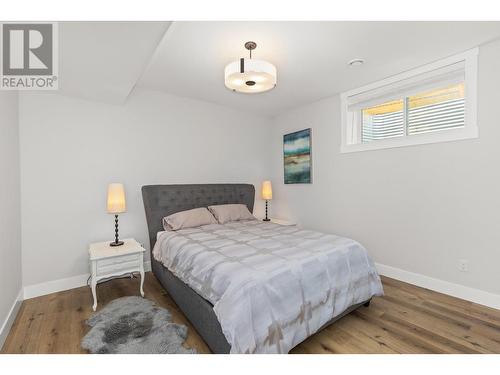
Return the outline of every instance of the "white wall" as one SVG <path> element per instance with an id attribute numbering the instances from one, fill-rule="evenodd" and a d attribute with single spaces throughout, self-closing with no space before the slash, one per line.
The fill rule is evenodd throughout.
<path id="1" fill-rule="evenodd" d="M 125 105 L 114 106 L 75 99 L 47 93 L 23 93 L 20 98 L 21 175 L 23 260 L 23 281 L 26 286 L 88 273 L 88 244 L 95 241 L 112 240 L 114 235 L 114 218 L 105 212 L 106 190 L 109 182 L 123 182 L 126 188 L 128 212 L 120 216 L 120 234 L 121 238 L 134 237 L 149 248 L 144 211 L 140 189 L 144 184 L 243 182 L 254 183 L 257 187 L 266 177 L 266 167 L 270 123 L 267 119 L 212 104 L 167 95 L 152 91 L 136 90 Z M 256 200 L 258 214 L 262 212 L 262 201 Z"/>
<path id="2" fill-rule="evenodd" d="M 500 160 L 498 106 L 500 41 L 479 48 L 479 139 L 340 155 L 340 110 L 338 95 L 285 113 L 272 121 L 212 104 L 167 95 L 152 91 L 136 90 L 125 105 L 112 106 L 45 93 L 22 93 L 20 99 L 22 242 L 23 284 L 27 286 L 88 273 L 87 249 L 89 242 L 113 239 L 113 217 L 105 213 L 106 186 L 111 182 L 124 182 L 127 191 L 128 211 L 120 218 L 121 238 L 134 236 L 145 245 L 148 241 L 140 188 L 144 184 L 171 183 L 250 182 L 257 186 L 272 175 L 275 199 L 271 202 L 271 216 L 298 219 L 304 226 L 355 238 L 364 244 L 377 262 L 390 266 L 500 295 L 500 248 L 500 182 L 498 166 Z M 313 185 L 283 185 L 282 134 L 307 127 L 313 127 Z M 458 271 L 458 259 L 469 259 L 469 272 L 463 273 Z M 11 196 L 4 204 L 15 205 L 16 193 L 14 187 Z M 257 198 L 257 214 L 262 213 L 262 202 Z M 10 144 L 2 152 L 15 152 Z M 20 274 L 19 268 L 12 267 L 14 274 Z M 10 174 L 17 170 L 9 165 Z"/>
<path id="3" fill-rule="evenodd" d="M 0 349 L 8 331 L 9 325 L 12 321 L 6 322 L 10 312 L 13 307 L 21 290 L 21 281 L 22 277 L 21 266 L 21 230 L 19 184 L 19 139 L 18 116 L 18 98 L 17 93 L 0 91 L 0 199 Z M 16 314 L 11 314 L 13 319 Z"/>
<path id="4" fill-rule="evenodd" d="M 277 117 L 274 121 L 272 141 L 274 199 L 272 203 L 272 216 L 299 219 L 304 226 L 351 237 L 361 242 L 377 262 L 394 267 L 500 295 L 500 139 L 499 95 L 500 79 L 500 41 L 480 47 L 478 113 L 480 139 L 346 154 L 340 154 L 340 108 L 338 95 L 300 108 Z M 288 132 L 308 128 L 313 128 L 313 185 L 283 185 L 282 135 Z M 459 259 L 469 259 L 469 272 L 463 273 L 458 270 Z"/>

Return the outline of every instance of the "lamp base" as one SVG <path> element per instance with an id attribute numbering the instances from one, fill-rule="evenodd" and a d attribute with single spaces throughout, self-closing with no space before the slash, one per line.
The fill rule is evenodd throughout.
<path id="1" fill-rule="evenodd" d="M 120 241 L 116 242 L 112 242 L 111 241 L 110 246 L 114 247 L 123 245 L 124 243 L 123 241 Z"/>
<path id="2" fill-rule="evenodd" d="M 266 222 L 271 221 L 269 218 L 266 218 L 262 220 Z"/>

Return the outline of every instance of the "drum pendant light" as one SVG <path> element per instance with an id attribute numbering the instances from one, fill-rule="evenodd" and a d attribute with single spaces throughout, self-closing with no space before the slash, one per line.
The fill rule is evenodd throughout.
<path id="1" fill-rule="evenodd" d="M 268 91 L 272 89 L 276 86 L 277 78 L 277 71 L 274 65 L 264 60 L 252 59 L 252 52 L 258 45 L 254 42 L 250 41 L 245 43 L 245 47 L 249 52 L 249 59 L 242 58 L 229 64 L 225 68 L 225 86 L 234 91 L 244 93 L 260 93 Z"/>

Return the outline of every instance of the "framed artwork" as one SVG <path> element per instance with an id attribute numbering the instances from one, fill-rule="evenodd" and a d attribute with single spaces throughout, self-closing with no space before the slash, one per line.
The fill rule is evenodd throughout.
<path id="1" fill-rule="evenodd" d="M 311 148 L 311 128 L 288 134 L 284 134 L 283 139 L 284 165 L 284 184 L 296 184 L 311 183 L 311 171 L 312 167 Z"/>

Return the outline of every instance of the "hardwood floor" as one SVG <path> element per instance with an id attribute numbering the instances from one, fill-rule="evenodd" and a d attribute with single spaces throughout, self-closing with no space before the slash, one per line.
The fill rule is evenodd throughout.
<path id="1" fill-rule="evenodd" d="M 369 307 L 362 307 L 313 336 L 293 349 L 291 353 L 500 353 L 500 311 L 475 304 L 391 279 L 382 277 L 386 296 L 374 299 Z M 24 301 L 1 353 L 84 353 L 80 347 L 80 340 L 88 330 L 85 321 L 92 313 L 90 288 L 84 287 Z M 147 273 L 144 287 L 147 298 L 170 310 L 174 321 L 189 326 L 189 331 L 186 346 L 195 348 L 199 353 L 209 353 L 209 349 L 151 273 Z M 99 308 L 115 298 L 128 295 L 138 295 L 138 279 L 125 279 L 112 280 L 98 286 Z"/>

